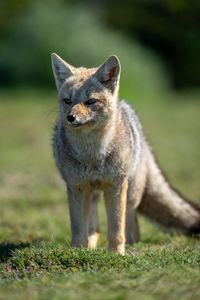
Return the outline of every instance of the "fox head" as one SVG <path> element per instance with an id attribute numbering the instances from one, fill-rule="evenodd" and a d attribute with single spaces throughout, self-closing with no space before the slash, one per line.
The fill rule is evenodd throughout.
<path id="1" fill-rule="evenodd" d="M 59 106 L 59 113 L 63 123 L 67 126 L 71 127 L 88 128 L 88 127 L 97 128 L 105 124 L 116 110 L 118 98 L 120 71 L 120 62 L 116 56 L 111 56 L 98 68 L 92 68 L 88 69 L 83 67 L 75 68 L 63 60 L 57 55 L 53 53 L 52 56 L 52 66 L 58 92 Z"/>

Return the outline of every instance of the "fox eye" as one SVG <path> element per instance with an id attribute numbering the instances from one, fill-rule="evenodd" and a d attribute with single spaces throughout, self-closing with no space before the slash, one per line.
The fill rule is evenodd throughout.
<path id="1" fill-rule="evenodd" d="M 91 105 L 95 103 L 96 103 L 97 100 L 93 98 L 88 99 L 85 103 L 85 105 Z"/>
<path id="2" fill-rule="evenodd" d="M 63 101 L 67 104 L 71 104 L 72 102 L 72 100 L 68 98 L 63 98 Z"/>

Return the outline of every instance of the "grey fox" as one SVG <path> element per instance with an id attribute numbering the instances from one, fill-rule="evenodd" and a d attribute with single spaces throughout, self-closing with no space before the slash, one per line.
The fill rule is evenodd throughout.
<path id="1" fill-rule="evenodd" d="M 76 68 L 67 63 L 55 54 L 52 54 L 52 65 L 58 92 L 59 105 L 58 122 L 55 130 L 54 141 L 54 152 L 58 168 L 67 185 L 72 235 L 72 245 L 78 247 L 96 248 L 99 236 L 99 225 L 97 208 L 100 191 L 104 191 L 104 196 L 107 215 L 108 237 L 108 247 L 118 253 L 124 254 L 125 243 L 133 244 L 139 240 L 139 231 L 136 213 L 138 211 L 164 227 L 177 229 L 186 234 L 200 233 L 200 211 L 198 207 L 183 198 L 170 185 L 157 164 L 143 133 L 142 127 L 134 110 L 125 101 L 119 101 L 118 96 L 120 72 L 120 62 L 116 56 L 111 56 L 98 68 Z"/>

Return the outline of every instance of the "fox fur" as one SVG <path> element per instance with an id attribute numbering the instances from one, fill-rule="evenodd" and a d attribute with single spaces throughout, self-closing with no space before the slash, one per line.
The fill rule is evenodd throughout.
<path id="1" fill-rule="evenodd" d="M 111 56 L 98 68 L 76 68 L 67 63 L 56 54 L 52 54 L 52 66 L 58 92 L 59 107 L 58 120 L 54 137 L 54 153 L 58 168 L 67 186 L 72 235 L 72 245 L 78 247 L 96 248 L 99 236 L 98 204 L 100 192 L 103 191 L 107 215 L 107 222 L 108 248 L 122 254 L 125 250 L 125 243 L 133 244 L 139 240 L 139 230 L 137 220 L 137 211 L 166 228 L 179 230 L 186 234 L 200 233 L 200 211 L 198 207 L 186 200 L 172 188 L 160 169 L 152 153 L 144 135 L 141 124 L 134 110 L 125 101 L 119 101 L 118 96 L 120 73 L 120 62 L 116 56 Z"/>

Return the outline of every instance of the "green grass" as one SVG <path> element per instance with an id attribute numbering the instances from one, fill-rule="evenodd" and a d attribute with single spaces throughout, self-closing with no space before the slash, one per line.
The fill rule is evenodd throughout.
<path id="1" fill-rule="evenodd" d="M 64 183 L 60 178 L 54 162 L 52 150 L 52 135 L 57 116 L 57 108 L 56 93 L 33 90 L 0 91 L 0 94 L 0 201 L 0 299 L 143 299 L 200 299 L 200 248 L 199 241 L 192 238 L 187 238 L 181 235 L 164 233 L 159 228 L 140 217 L 139 222 L 141 226 L 141 242 L 131 247 L 127 247 L 126 256 L 117 255 L 107 251 L 106 228 L 106 221 L 103 200 L 100 204 L 101 235 L 98 249 L 93 251 L 82 249 L 75 249 L 70 247 L 71 234 L 69 226 L 68 208 Z M 200 204 L 200 191 L 199 187 L 200 177 L 200 150 L 199 121 L 200 109 L 199 94 L 190 92 L 183 94 L 174 94 L 170 93 L 145 99 L 135 99 L 131 102 L 138 112 L 149 140 L 170 180 L 181 192 L 194 201 Z"/>

